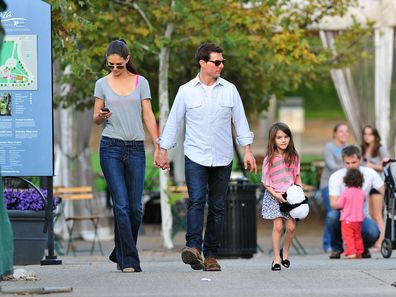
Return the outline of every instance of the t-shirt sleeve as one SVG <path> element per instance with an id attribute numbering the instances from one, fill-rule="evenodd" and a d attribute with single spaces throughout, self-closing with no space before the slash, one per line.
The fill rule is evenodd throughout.
<path id="1" fill-rule="evenodd" d="M 267 187 L 273 187 L 273 185 L 272 181 L 270 177 L 270 170 L 267 158 L 265 158 L 263 162 L 262 169 L 262 183 Z"/>
<path id="2" fill-rule="evenodd" d="M 331 175 L 329 179 L 329 195 L 332 196 L 339 196 L 341 195 L 340 184 L 341 186 L 343 184 L 343 180 L 339 178 L 340 175 L 337 170 L 336 172 Z"/>
<path id="3" fill-rule="evenodd" d="M 300 175 L 300 160 L 298 157 L 296 166 L 295 170 L 295 174 L 296 176 Z"/>
<path id="4" fill-rule="evenodd" d="M 336 157 L 336 149 L 334 144 L 330 142 L 331 143 L 326 144 L 323 154 L 324 154 L 324 161 L 326 166 L 333 172 L 341 168 L 342 168 L 342 164 L 338 164 Z"/>
<path id="5" fill-rule="evenodd" d="M 389 155 L 386 148 L 383 146 L 382 145 L 379 149 L 379 155 L 381 159 L 381 163 L 382 161 L 382 159 L 389 157 Z"/>
<path id="6" fill-rule="evenodd" d="M 103 89 L 102 82 L 101 84 L 102 80 L 98 80 L 97 82 L 96 80 L 94 92 L 94 97 L 98 98 L 99 99 L 105 100 L 105 95 Z"/>
<path id="7" fill-rule="evenodd" d="M 382 187 L 384 183 L 381 177 L 377 172 L 370 168 L 369 167 L 373 179 L 372 183 L 372 187 L 378 190 Z"/>
<path id="8" fill-rule="evenodd" d="M 146 99 L 151 99 L 151 96 L 150 87 L 147 79 L 141 76 L 140 77 L 140 81 L 139 83 L 141 84 L 140 89 L 140 98 L 141 100 Z"/>

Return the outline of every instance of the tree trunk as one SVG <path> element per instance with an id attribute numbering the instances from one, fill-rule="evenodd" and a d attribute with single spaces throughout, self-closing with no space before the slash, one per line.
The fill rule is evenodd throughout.
<path id="1" fill-rule="evenodd" d="M 159 98 L 160 120 L 160 130 L 162 132 L 169 114 L 169 104 L 168 81 L 169 58 L 170 52 L 170 46 L 162 47 L 159 56 Z M 171 234 L 173 222 L 172 218 L 171 207 L 167 193 L 167 189 L 169 178 L 169 172 L 161 170 L 160 173 L 160 194 L 162 225 L 162 234 L 165 248 L 173 248 L 173 244 Z M 165 33 L 165 38 L 170 39 L 174 28 L 173 24 L 169 23 L 168 22 Z"/>

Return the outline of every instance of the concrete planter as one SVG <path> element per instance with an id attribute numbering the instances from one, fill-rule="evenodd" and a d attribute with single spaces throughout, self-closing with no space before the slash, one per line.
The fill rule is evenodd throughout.
<path id="1" fill-rule="evenodd" d="M 13 230 L 14 240 L 14 265 L 33 265 L 40 264 L 40 262 L 43 258 L 47 244 L 47 233 L 43 232 L 45 220 L 45 211 L 7 210 Z"/>

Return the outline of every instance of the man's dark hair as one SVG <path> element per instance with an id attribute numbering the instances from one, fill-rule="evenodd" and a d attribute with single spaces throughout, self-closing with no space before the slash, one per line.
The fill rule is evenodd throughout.
<path id="1" fill-rule="evenodd" d="M 346 187 L 354 187 L 361 188 L 364 182 L 364 178 L 362 173 L 357 169 L 352 168 L 347 171 L 345 176 L 344 178 L 344 182 Z"/>
<path id="2" fill-rule="evenodd" d="M 220 47 L 213 43 L 205 43 L 203 44 L 202 44 L 197 48 L 195 56 L 196 61 L 199 65 L 199 61 L 201 60 L 208 61 L 210 58 L 210 53 L 214 52 L 217 53 L 223 53 L 223 48 Z"/>
<path id="3" fill-rule="evenodd" d="M 360 150 L 357 146 L 353 145 L 348 145 L 342 149 L 342 158 L 344 159 L 346 157 L 351 157 L 355 155 L 359 158 L 361 158 L 361 154 Z"/>

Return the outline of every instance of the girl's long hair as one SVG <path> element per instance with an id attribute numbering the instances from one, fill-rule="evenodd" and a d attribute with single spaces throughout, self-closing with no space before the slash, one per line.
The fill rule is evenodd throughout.
<path id="1" fill-rule="evenodd" d="M 362 156 L 364 157 L 367 151 L 369 144 L 365 143 L 364 140 L 364 133 L 366 129 L 370 129 L 375 138 L 372 152 L 372 157 L 377 157 L 379 154 L 379 150 L 381 146 L 381 138 L 376 128 L 370 125 L 367 125 L 363 127 L 362 132 L 362 146 L 361 144 Z"/>
<path id="2" fill-rule="evenodd" d="M 123 39 L 116 39 L 118 40 L 113 40 L 109 45 L 106 52 L 106 58 L 111 55 L 114 54 L 121 56 L 125 60 L 130 56 L 129 60 L 126 64 L 126 69 L 130 72 L 134 74 L 138 74 L 137 70 L 135 66 L 132 62 L 132 61 L 126 41 Z"/>
<path id="3" fill-rule="evenodd" d="M 279 122 L 272 125 L 269 130 L 269 134 L 267 150 L 266 156 L 267 158 L 267 162 L 271 165 L 277 149 L 275 142 L 276 133 L 280 130 L 286 134 L 290 139 L 289 144 L 286 149 L 284 153 L 284 159 L 285 163 L 288 167 L 295 161 L 299 161 L 299 156 L 295 148 L 293 139 L 292 134 L 288 126 L 285 123 Z"/>

